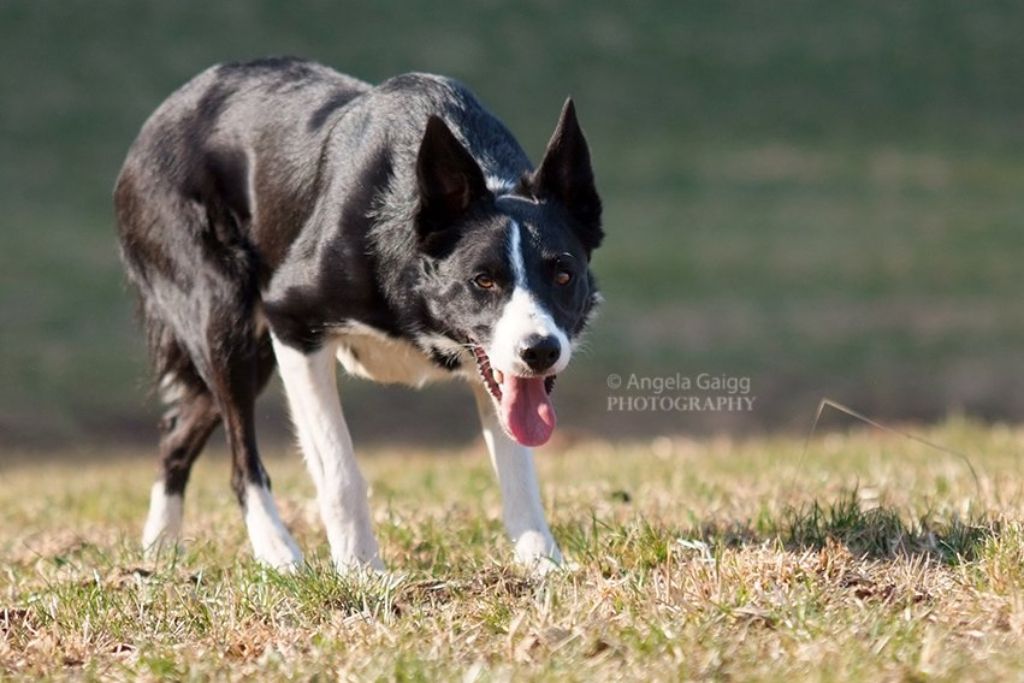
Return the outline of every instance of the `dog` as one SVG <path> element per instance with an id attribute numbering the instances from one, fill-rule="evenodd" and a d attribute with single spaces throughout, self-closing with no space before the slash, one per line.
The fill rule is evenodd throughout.
<path id="1" fill-rule="evenodd" d="M 555 376 L 564 371 L 600 299 L 589 263 L 602 240 L 601 209 L 588 147 L 570 98 L 536 169 L 508 129 L 459 81 L 421 72 L 397 76 L 374 87 L 317 63 L 295 58 L 271 58 L 212 66 L 173 93 L 147 120 L 128 152 L 113 192 L 121 255 L 129 281 L 135 288 L 161 395 L 168 407 L 160 423 L 160 475 L 153 487 L 142 542 L 148 551 L 178 540 L 189 473 L 215 426 L 224 425 L 232 463 L 232 481 L 256 560 L 283 571 L 300 567 L 303 555 L 279 516 L 256 444 L 254 402 L 276 367 L 282 378 L 300 445 L 315 487 L 336 570 L 383 569 L 371 522 L 366 483 L 358 468 L 336 387 L 336 361 L 351 374 L 381 382 L 418 386 L 457 377 L 471 385 L 503 499 L 503 517 L 518 563 L 537 569 L 564 562 L 542 509 L 531 449 L 547 442 L 556 424 L 550 397 Z"/>

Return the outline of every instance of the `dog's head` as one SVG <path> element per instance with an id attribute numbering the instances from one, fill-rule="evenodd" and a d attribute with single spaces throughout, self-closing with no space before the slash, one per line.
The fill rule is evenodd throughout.
<path id="1" fill-rule="evenodd" d="M 591 255 L 602 239 L 600 198 L 596 192 L 587 143 L 577 121 L 572 100 L 568 100 L 538 169 L 498 189 L 489 184 L 478 164 L 439 118 L 429 119 L 416 165 L 420 197 L 417 227 L 419 246 L 424 254 L 422 292 L 432 317 L 443 325 L 445 335 L 470 349 L 503 427 L 510 437 L 525 445 L 541 445 L 549 439 L 556 421 L 549 398 L 555 375 L 567 368 L 576 344 L 599 297 L 589 267 Z"/>

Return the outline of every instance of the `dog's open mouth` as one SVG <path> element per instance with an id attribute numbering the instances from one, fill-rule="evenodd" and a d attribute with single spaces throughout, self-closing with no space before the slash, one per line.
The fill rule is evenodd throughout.
<path id="1" fill-rule="evenodd" d="M 527 446 L 541 446 L 549 440 L 556 423 L 555 412 L 549 397 L 554 385 L 555 375 L 526 377 L 505 373 L 493 368 L 487 355 L 479 345 L 474 345 L 473 351 L 482 380 L 496 405 L 500 423 L 508 435 L 520 444 Z"/>

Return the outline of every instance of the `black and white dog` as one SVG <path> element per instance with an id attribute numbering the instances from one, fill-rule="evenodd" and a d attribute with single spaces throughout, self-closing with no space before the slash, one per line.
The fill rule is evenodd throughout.
<path id="1" fill-rule="evenodd" d="M 358 469 L 336 389 L 335 360 L 356 376 L 417 386 L 445 377 L 464 377 L 474 389 L 487 443 L 503 494 L 504 518 L 518 561 L 538 569 L 562 561 L 543 514 L 530 448 L 547 442 L 556 423 L 549 396 L 556 373 L 563 371 L 599 297 L 589 270 L 590 255 L 602 240 L 600 199 L 595 189 L 589 153 L 571 101 L 567 102 L 540 165 L 535 171 L 514 137 L 463 85 L 444 77 L 409 73 L 372 86 L 307 60 L 276 58 L 211 67 L 170 96 L 147 121 L 128 154 L 116 185 L 115 201 L 123 261 L 138 294 L 163 397 L 171 405 L 161 424 L 161 477 L 154 486 L 143 541 L 147 549 L 178 538 L 189 471 L 215 426 L 223 423 L 232 456 L 232 479 L 256 558 L 279 569 L 301 564 L 301 553 L 279 518 L 254 437 L 254 402 L 276 365 L 283 379 L 303 452 L 315 484 L 334 563 L 340 570 L 382 566 L 371 525 L 365 482 Z"/>

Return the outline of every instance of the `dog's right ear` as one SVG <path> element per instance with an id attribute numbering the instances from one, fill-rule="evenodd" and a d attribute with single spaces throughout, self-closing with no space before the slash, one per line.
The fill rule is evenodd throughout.
<path id="1" fill-rule="evenodd" d="M 419 205 L 418 228 L 421 238 L 427 238 L 433 232 L 446 229 L 475 202 L 489 193 L 482 170 L 440 117 L 431 115 L 428 120 L 418 154 L 416 169 L 419 191 Z"/>

